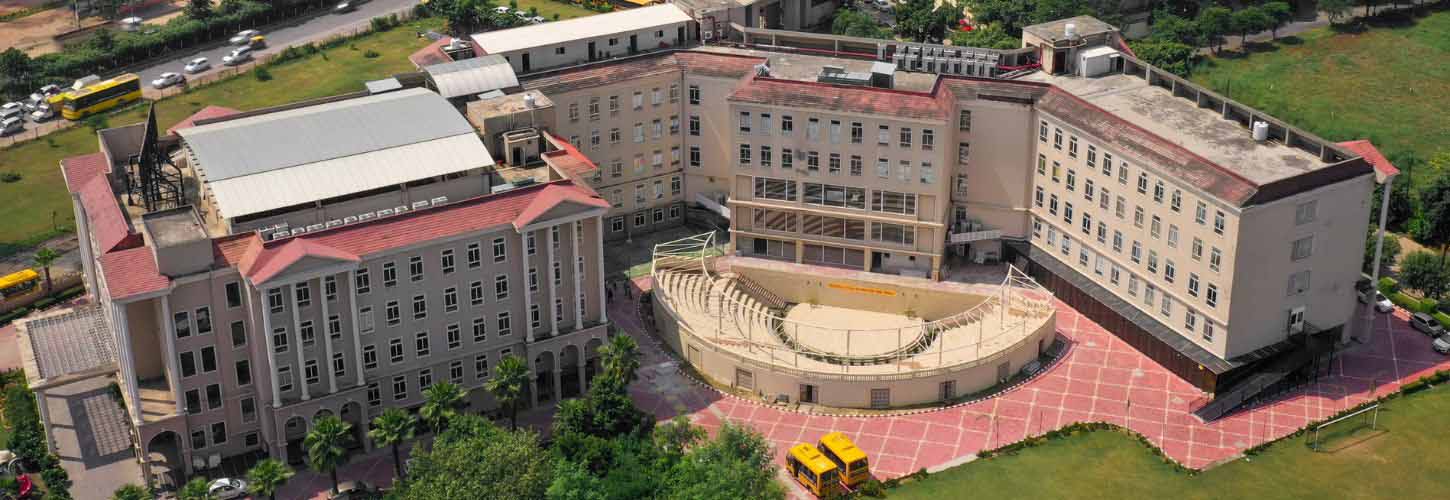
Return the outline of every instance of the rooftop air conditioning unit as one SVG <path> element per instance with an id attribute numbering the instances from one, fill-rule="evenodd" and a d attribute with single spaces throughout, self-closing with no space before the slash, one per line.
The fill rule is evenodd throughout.
<path id="1" fill-rule="evenodd" d="M 343 224 L 350 224 L 355 223 L 359 221 L 359 216 L 347 216 L 342 219 Z"/>
<path id="2" fill-rule="evenodd" d="M 440 197 L 435 197 L 430 200 L 431 204 L 436 205 L 447 203 L 448 199 L 446 196 L 438 196 Z"/>
<path id="3" fill-rule="evenodd" d="M 294 236 L 302 234 L 308 231 L 303 226 L 298 228 L 292 228 L 289 233 Z"/>
<path id="4" fill-rule="evenodd" d="M 289 237 L 290 233 L 283 231 L 280 231 L 271 233 L 270 239 L 274 240 Z"/>
<path id="5" fill-rule="evenodd" d="M 326 222 L 325 227 L 330 228 L 339 226 L 343 225 L 343 221 L 340 219 L 334 219 Z"/>
<path id="6" fill-rule="evenodd" d="M 382 209 L 378 211 L 377 210 L 376 214 L 378 218 L 391 216 L 395 213 L 393 209 Z"/>
<path id="7" fill-rule="evenodd" d="M 324 224 L 313 224 L 306 227 L 306 231 L 310 232 L 314 231 L 318 231 L 324 229 Z"/>
<path id="8" fill-rule="evenodd" d="M 412 203 L 412 209 L 418 209 L 425 208 L 429 205 L 429 201 L 425 200 L 421 200 Z"/>
<path id="9" fill-rule="evenodd" d="M 408 211 L 410 207 L 406 206 L 398 206 L 394 208 L 394 212 L 397 214 L 401 214 Z"/>

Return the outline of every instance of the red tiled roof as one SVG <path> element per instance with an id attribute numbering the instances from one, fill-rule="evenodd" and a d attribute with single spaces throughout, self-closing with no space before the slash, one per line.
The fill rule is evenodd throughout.
<path id="1" fill-rule="evenodd" d="M 166 290 L 170 284 L 170 279 L 159 273 L 150 247 L 136 247 L 128 249 L 110 252 L 100 256 L 99 260 L 107 287 L 113 300 L 122 300 L 140 295 Z"/>
<path id="2" fill-rule="evenodd" d="M 1399 174 L 1400 170 L 1396 167 L 1368 140 L 1357 140 L 1353 141 L 1347 141 L 1338 143 L 1338 145 L 1362 157 L 1373 166 L 1376 172 L 1378 181 L 1383 183 L 1386 178 Z"/>
<path id="3" fill-rule="evenodd" d="M 110 185 L 106 171 L 109 167 L 105 155 L 100 152 L 63 159 L 62 165 L 68 188 L 78 196 L 85 213 L 92 237 L 102 253 L 134 247 L 143 243 L 140 235 L 132 230 L 128 219 Z"/>
<path id="4" fill-rule="evenodd" d="M 251 246 L 256 245 L 260 246 L 261 240 L 255 233 L 248 232 L 213 239 L 213 266 L 218 267 L 240 267 L 243 258 Z"/>
<path id="5" fill-rule="evenodd" d="M 239 110 L 221 106 L 208 105 L 167 129 L 167 135 L 175 135 L 176 131 L 192 127 L 199 121 L 223 117 L 238 114 Z"/>
<path id="6" fill-rule="evenodd" d="M 249 250 L 246 256 L 251 257 L 242 272 L 254 283 L 264 283 L 305 258 L 311 257 L 329 260 L 353 262 L 361 261 L 358 256 L 342 250 L 322 244 L 307 238 L 295 238 L 287 240 L 281 245 L 263 249 L 259 252 L 254 253 Z"/>
<path id="7" fill-rule="evenodd" d="M 755 104 L 770 105 L 854 113 L 912 119 L 943 121 L 947 120 L 946 111 L 938 102 L 934 94 L 868 87 L 847 86 L 805 81 L 785 80 L 766 77 L 755 77 L 747 80 L 737 87 L 728 98 L 729 101 Z"/>
<path id="8" fill-rule="evenodd" d="M 229 241 L 213 248 L 229 262 L 235 261 L 238 268 L 254 282 L 272 267 L 271 262 L 281 260 L 276 257 L 287 245 L 299 240 L 307 240 L 309 249 L 327 248 L 335 256 L 343 255 L 361 258 L 386 250 L 493 228 L 507 224 L 521 227 L 517 220 L 533 221 L 523 215 L 527 212 L 536 217 L 561 202 L 568 201 L 602 207 L 609 206 L 606 201 L 588 193 L 570 181 L 557 181 L 539 184 L 392 217 L 339 227 L 259 244 L 248 244 L 243 250 L 241 241 Z"/>
<path id="9" fill-rule="evenodd" d="M 581 181 L 583 177 L 597 171 L 598 167 L 585 155 L 564 139 L 550 133 L 545 136 L 558 150 L 547 152 L 542 155 L 546 163 L 555 168 L 568 178 Z M 588 187 L 580 181 L 578 187 L 583 188 Z"/>

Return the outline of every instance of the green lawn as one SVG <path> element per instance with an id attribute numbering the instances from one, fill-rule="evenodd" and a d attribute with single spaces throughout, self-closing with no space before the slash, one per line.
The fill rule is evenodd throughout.
<path id="1" fill-rule="evenodd" d="M 1240 460 L 1191 476 L 1173 470 L 1130 435 L 1111 431 L 1089 432 L 1061 439 L 1011 455 L 972 462 L 890 491 L 890 499 L 1005 498 L 1154 499 L 1158 498 L 1197 499 L 1399 498 L 1404 499 L 1445 498 L 1450 488 L 1450 446 L 1444 446 L 1444 429 L 1450 425 L 1450 389 L 1439 388 L 1392 400 L 1381 408 L 1378 432 L 1363 426 L 1343 425 L 1333 428 L 1342 435 L 1326 441 L 1322 453 L 1308 449 L 1307 436 L 1286 439 L 1248 461 Z"/>
<path id="2" fill-rule="evenodd" d="M 390 31 L 361 38 L 319 54 L 270 67 L 271 81 L 261 81 L 247 74 L 159 101 L 157 107 L 159 126 L 164 129 L 209 104 L 248 110 L 360 90 L 363 82 L 414 69 L 406 56 L 429 42 L 416 36 L 416 30 L 439 29 L 441 20 L 425 19 L 400 26 Z M 11 171 L 22 174 L 20 182 L 0 183 L 0 201 L 5 213 L 4 223 L 0 225 L 0 256 L 15 253 L 57 234 L 72 230 L 73 212 L 57 162 L 65 157 L 97 151 L 97 140 L 93 130 L 83 126 L 56 133 L 0 151 L 0 172 Z M 111 127 L 144 121 L 145 107 L 139 106 L 107 116 Z M 363 55 L 369 49 L 380 55 L 372 59 Z"/>
<path id="3" fill-rule="evenodd" d="M 596 14 L 596 12 L 581 7 L 566 3 L 552 0 L 517 0 L 517 8 L 528 12 L 532 8 L 537 9 L 538 15 L 551 20 L 557 14 L 561 20 L 577 17 L 581 17 Z M 495 2 L 501 5 L 506 5 L 506 2 Z"/>
<path id="4" fill-rule="evenodd" d="M 1243 56 L 1210 59 L 1194 71 L 1192 79 L 1228 96 L 1334 141 L 1369 138 L 1388 155 L 1412 153 L 1422 161 L 1450 147 L 1450 47 L 1450 12 L 1442 10 L 1401 27 L 1372 26 L 1367 32 L 1338 34 L 1327 28 L 1303 33 L 1298 41 L 1281 42 L 1270 49 Z"/>

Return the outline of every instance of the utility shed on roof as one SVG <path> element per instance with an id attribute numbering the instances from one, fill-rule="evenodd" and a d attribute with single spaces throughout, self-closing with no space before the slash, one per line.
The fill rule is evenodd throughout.
<path id="1" fill-rule="evenodd" d="M 501 55 L 486 55 L 481 57 L 427 66 L 422 69 L 427 74 L 440 95 L 446 98 L 452 98 L 483 93 L 489 91 L 519 87 L 519 82 L 511 66 Z"/>
<path id="2" fill-rule="evenodd" d="M 317 201 L 426 178 L 492 166 L 493 159 L 470 125 L 447 100 L 430 90 L 415 88 L 276 111 L 180 130 L 194 167 L 224 217 L 231 218 Z"/>
<path id="3" fill-rule="evenodd" d="M 477 47 L 488 54 L 497 54 L 579 40 L 644 30 L 692 21 L 691 17 L 672 4 L 662 4 L 648 7 L 625 10 L 609 13 L 475 34 L 471 36 Z"/>

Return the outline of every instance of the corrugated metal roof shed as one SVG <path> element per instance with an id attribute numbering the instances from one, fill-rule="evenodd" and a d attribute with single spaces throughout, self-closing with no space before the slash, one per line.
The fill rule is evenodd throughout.
<path id="1" fill-rule="evenodd" d="M 178 131 L 194 156 L 196 166 L 205 179 L 212 182 L 344 157 L 473 132 L 472 128 L 446 100 L 425 88 L 398 91 L 273 112 L 195 127 Z"/>
<path id="2" fill-rule="evenodd" d="M 500 54 L 525 49 L 548 46 L 560 43 L 576 41 L 622 33 L 638 31 L 692 21 L 691 17 L 673 4 L 663 4 L 565 20 L 475 34 L 471 36 L 477 48 L 488 54 Z"/>
<path id="3" fill-rule="evenodd" d="M 486 55 L 474 58 L 428 66 L 423 68 L 433 82 L 439 93 L 446 98 L 452 98 L 519 86 L 519 82 L 510 64 L 500 55 Z"/>
<path id="4" fill-rule="evenodd" d="M 195 164 L 223 216 L 232 218 L 441 175 L 491 166 L 495 161 L 465 119 L 441 96 L 425 89 L 414 88 L 271 113 L 191 128 L 180 132 L 194 156 Z"/>

